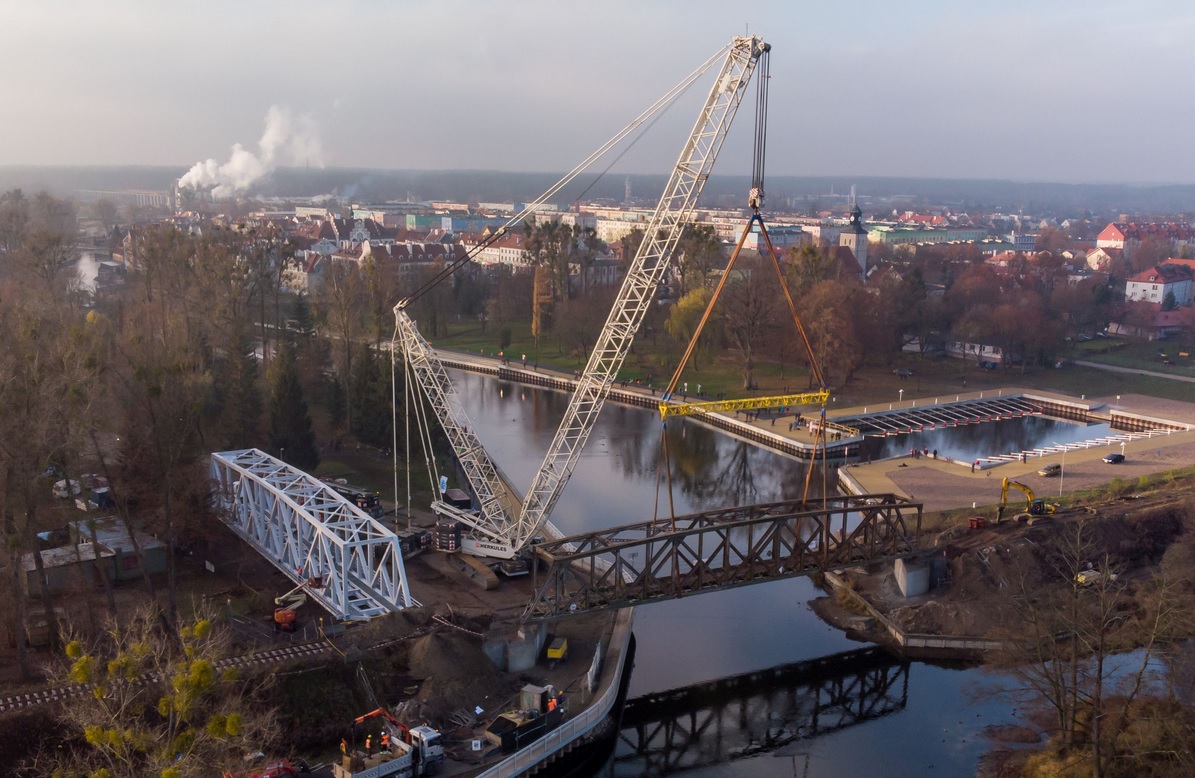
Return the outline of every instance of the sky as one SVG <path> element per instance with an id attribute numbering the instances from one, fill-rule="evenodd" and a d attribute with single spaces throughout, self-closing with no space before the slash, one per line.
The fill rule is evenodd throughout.
<path id="1" fill-rule="evenodd" d="M 1195 64 L 1195 4 L 1162 0 L 907 0 L 759 0 L 749 3 L 701 0 L 285 0 L 143 2 L 139 0 L 0 0 L 0 73 L 0 165 L 174 165 L 212 183 L 259 165 L 565 172 L 738 35 L 752 33 L 771 43 L 767 175 L 843 175 L 1071 182 L 1195 183 L 1195 145 L 1189 140 L 1195 106 L 1189 95 Z M 671 170 L 710 83 L 706 78 L 610 168 L 614 173 L 664 173 Z M 751 89 L 714 171 L 749 176 L 755 89 Z"/>

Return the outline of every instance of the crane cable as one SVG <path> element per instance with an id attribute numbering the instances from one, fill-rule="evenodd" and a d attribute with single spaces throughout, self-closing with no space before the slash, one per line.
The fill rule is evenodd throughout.
<path id="1" fill-rule="evenodd" d="M 438 487 L 440 476 L 435 458 L 432 452 L 431 425 L 427 417 L 428 411 L 427 404 L 417 396 L 414 405 L 416 425 L 429 481 L 433 493 Z M 408 491 L 408 506 L 411 499 L 411 488 L 409 472 L 410 456 L 409 426 L 411 413 L 410 393 L 412 384 L 418 385 L 410 355 L 406 352 L 404 339 L 404 393 L 407 417 L 408 439 L 407 443 L 408 453 L 407 457 L 408 471 L 407 487 Z M 392 415 L 397 412 L 396 406 L 392 411 Z"/>
<path id="2" fill-rule="evenodd" d="M 756 111 L 753 156 L 752 187 L 758 189 L 761 194 L 764 190 L 764 174 L 766 149 L 768 86 L 770 79 L 769 67 L 770 59 L 770 50 L 765 50 L 760 56 L 756 67 L 757 91 Z"/>
<path id="3" fill-rule="evenodd" d="M 411 294 L 399 301 L 396 308 L 406 308 L 473 259 L 482 251 L 504 236 L 516 225 L 534 213 L 561 190 L 647 121 L 671 105 L 717 62 L 721 62 L 730 46 L 723 47 L 656 101 L 536 199 L 480 243 L 433 275 Z"/>
<path id="4" fill-rule="evenodd" d="M 663 393 L 663 399 L 667 402 L 672 396 L 720 297 L 745 244 L 747 236 L 754 224 L 758 223 L 797 332 L 808 356 L 811 376 L 819 389 L 826 390 L 826 381 L 785 279 L 781 263 L 760 211 L 764 201 L 768 93 L 770 52 L 765 50 L 760 56 L 757 66 L 757 93 L 753 151 L 752 183 L 750 199 L 752 214 L 739 239 L 677 367 Z M 807 470 L 802 501 L 807 501 L 817 452 L 820 444 L 823 460 L 823 502 L 826 498 L 825 485 L 825 407 L 823 402 L 820 413 L 820 422 L 814 435 L 814 455 Z M 662 429 L 664 460 L 668 460 L 667 424 Z M 675 522 L 675 514 L 672 508 L 671 473 L 669 468 L 667 474 L 669 490 L 670 514 Z"/>

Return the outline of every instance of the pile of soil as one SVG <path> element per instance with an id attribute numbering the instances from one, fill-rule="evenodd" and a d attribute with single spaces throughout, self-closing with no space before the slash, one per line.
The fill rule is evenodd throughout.
<path id="1" fill-rule="evenodd" d="M 507 708 L 522 685 L 517 677 L 502 673 L 482 651 L 480 638 L 458 631 L 440 631 L 418 638 L 411 648 L 408 659 L 409 673 L 423 681 L 417 697 L 423 717 L 444 721 L 455 710 L 465 708 L 472 712 L 477 705 L 487 712 Z"/>

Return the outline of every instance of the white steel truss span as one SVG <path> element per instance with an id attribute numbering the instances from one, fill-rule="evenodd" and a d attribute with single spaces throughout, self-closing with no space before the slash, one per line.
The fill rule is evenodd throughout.
<path id="1" fill-rule="evenodd" d="M 212 453 L 211 470 L 213 501 L 220 519 L 297 584 L 306 586 L 307 593 L 338 619 L 364 620 L 420 604 L 410 596 L 398 537 L 318 479 L 256 449 Z"/>

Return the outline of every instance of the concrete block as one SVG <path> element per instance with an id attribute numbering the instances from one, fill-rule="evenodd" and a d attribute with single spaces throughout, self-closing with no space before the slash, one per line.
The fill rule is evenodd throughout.
<path id="1" fill-rule="evenodd" d="M 908 597 L 914 597 L 924 594 L 929 590 L 930 566 L 921 562 L 909 562 L 903 559 L 897 559 L 894 564 L 894 572 L 898 586 L 903 596 Z"/>

